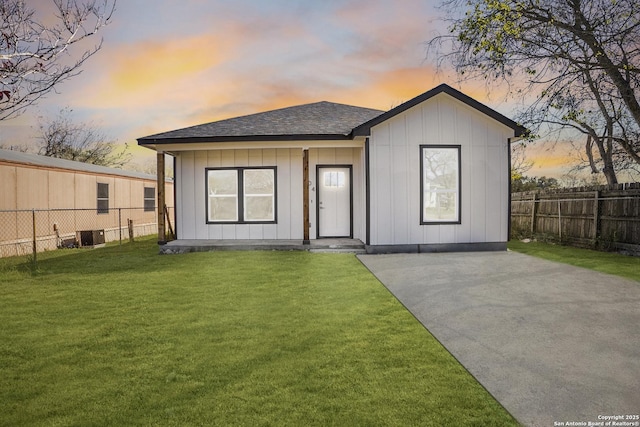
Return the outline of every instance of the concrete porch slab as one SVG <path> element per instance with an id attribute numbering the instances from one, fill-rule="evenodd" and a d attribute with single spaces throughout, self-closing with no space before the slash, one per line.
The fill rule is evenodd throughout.
<path id="1" fill-rule="evenodd" d="M 290 251 L 297 250 L 315 252 L 332 252 L 365 253 L 365 246 L 359 239 L 336 238 L 334 239 L 324 239 L 310 240 L 309 244 L 304 244 L 303 240 L 231 240 L 185 239 L 172 241 L 160 246 L 160 254 L 177 254 L 193 252 L 223 251 L 240 250 L 246 251 L 255 250 L 271 251 L 275 250 Z"/>

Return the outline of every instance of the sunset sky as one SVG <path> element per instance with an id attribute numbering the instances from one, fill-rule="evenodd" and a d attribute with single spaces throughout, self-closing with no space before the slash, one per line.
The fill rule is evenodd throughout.
<path id="1" fill-rule="evenodd" d="M 120 144 L 135 146 L 135 138 L 174 129 L 272 109 L 322 100 L 387 110 L 442 83 L 448 83 L 509 117 L 514 117 L 513 105 L 495 93 L 488 97 L 483 83 L 458 85 L 454 73 L 436 73 L 432 60 L 426 60 L 425 41 L 446 30 L 435 0 L 298 0 L 119 0 L 112 24 L 103 30 L 104 47 L 84 65 L 83 73 L 63 84 L 36 107 L 16 119 L 0 122 L 0 145 L 19 145 L 32 141 L 39 116 L 54 116 L 63 106 L 73 109 L 73 120 L 91 122 Z M 562 175 L 567 168 L 565 155 L 557 148 L 532 150 L 526 155 L 536 163 L 528 175 Z M 135 161 L 141 163 L 153 157 L 153 152 L 134 146 Z"/>

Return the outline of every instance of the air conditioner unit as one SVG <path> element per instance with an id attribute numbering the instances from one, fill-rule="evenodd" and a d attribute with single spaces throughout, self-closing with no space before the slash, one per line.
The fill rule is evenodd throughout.
<path id="1" fill-rule="evenodd" d="M 105 245 L 105 238 L 104 229 L 100 230 L 86 230 L 77 232 L 77 239 L 80 247 L 97 247 Z"/>

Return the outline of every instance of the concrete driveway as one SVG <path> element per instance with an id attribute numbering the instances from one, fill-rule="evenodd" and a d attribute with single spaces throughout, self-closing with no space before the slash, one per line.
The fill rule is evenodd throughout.
<path id="1" fill-rule="evenodd" d="M 600 422 L 607 426 L 605 417 L 640 414 L 640 283 L 512 252 L 479 252 L 475 253 L 364 255 L 357 256 L 365 265 L 516 419 L 526 426 L 554 426 Z M 640 420 L 617 420 L 635 422 Z"/>

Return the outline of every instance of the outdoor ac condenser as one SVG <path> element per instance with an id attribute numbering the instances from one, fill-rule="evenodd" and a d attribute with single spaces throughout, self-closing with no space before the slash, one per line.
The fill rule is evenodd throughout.
<path id="1" fill-rule="evenodd" d="M 102 230 L 93 230 L 77 231 L 77 238 L 80 247 L 95 247 L 105 244 L 105 236 L 103 228 Z"/>

